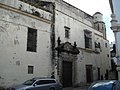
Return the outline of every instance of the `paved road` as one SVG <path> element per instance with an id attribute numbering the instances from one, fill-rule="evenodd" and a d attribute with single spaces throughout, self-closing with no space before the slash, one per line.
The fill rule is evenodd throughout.
<path id="1" fill-rule="evenodd" d="M 63 88 L 63 90 L 87 90 L 87 87 L 70 87 L 68 88 Z"/>

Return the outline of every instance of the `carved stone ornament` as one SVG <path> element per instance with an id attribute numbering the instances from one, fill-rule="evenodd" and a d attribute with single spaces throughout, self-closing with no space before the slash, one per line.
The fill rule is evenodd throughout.
<path id="1" fill-rule="evenodd" d="M 67 42 L 63 43 L 62 43 L 55 49 L 59 52 L 63 52 L 75 54 L 79 54 L 80 53 L 77 47 L 76 46 L 72 46 L 71 43 Z"/>

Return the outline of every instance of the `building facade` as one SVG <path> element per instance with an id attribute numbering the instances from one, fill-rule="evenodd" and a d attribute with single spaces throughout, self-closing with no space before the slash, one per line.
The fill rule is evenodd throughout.
<path id="1" fill-rule="evenodd" d="M 52 27 L 51 29 L 52 23 L 52 11 L 47 9 L 42 8 L 33 6 L 33 5 L 28 4 L 28 2 L 24 2 L 19 0 L 11 0 L 13 1 L 5 0 L 0 0 L 0 52 L 1 50 L 0 57 L 0 86 L 7 86 L 21 83 L 26 80 L 35 77 L 39 77 L 50 76 L 52 71 L 51 54 L 52 56 L 51 47 L 51 33 Z"/>
<path id="2" fill-rule="evenodd" d="M 99 11 L 92 16 L 71 5 L 67 3 L 62 0 L 53 0 L 52 2 L 49 0 L 44 0 L 40 1 L 36 0 L 35 1 L 31 0 L 19 0 L 9 1 L 1 0 L 0 3 L 0 42 L 0 51 L 1 49 L 0 55 L 1 59 L 0 60 L 0 85 L 7 86 L 20 83 L 30 78 L 35 77 L 47 77 L 54 73 L 56 79 L 57 79 L 62 83 L 64 87 L 73 86 L 78 86 L 87 84 L 97 80 L 104 79 L 106 72 L 110 70 L 111 66 L 110 62 L 110 51 L 109 42 L 106 38 L 106 31 L 105 24 L 103 21 L 103 16 Z"/>
<path id="3" fill-rule="evenodd" d="M 56 59 L 58 66 L 56 65 L 57 71 L 56 69 L 57 76 L 63 84 L 63 86 L 68 86 L 75 85 L 73 86 L 80 85 L 81 85 L 92 82 L 93 81 L 101 79 L 101 77 L 105 78 L 104 77 L 106 70 L 110 70 L 110 51 L 108 41 L 106 38 L 106 31 L 105 24 L 103 21 L 103 16 L 102 14 L 98 12 L 91 16 L 75 7 L 61 0 L 56 0 L 55 5 L 56 3 L 55 14 L 55 35 L 57 43 L 57 53 L 59 54 Z M 69 77 L 68 75 L 67 73 L 69 73 Z M 76 51 L 78 50 L 79 52 Z M 65 69 L 68 68 L 67 70 Z M 71 83 L 66 83 L 69 82 Z"/>
<path id="4" fill-rule="evenodd" d="M 111 18 L 112 18 L 111 23 L 111 29 L 113 30 L 115 38 L 116 50 L 116 58 L 118 59 L 118 63 L 117 67 L 118 71 L 118 77 L 120 80 L 120 46 L 119 48 L 120 44 L 120 40 L 119 42 L 120 36 L 120 13 L 119 15 L 120 11 L 120 7 L 119 9 L 120 1 L 118 0 L 109 0 L 112 13 Z"/>

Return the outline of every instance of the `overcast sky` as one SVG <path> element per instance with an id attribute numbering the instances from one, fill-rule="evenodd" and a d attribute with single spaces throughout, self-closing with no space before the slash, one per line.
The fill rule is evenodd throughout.
<path id="1" fill-rule="evenodd" d="M 111 42 L 115 41 L 114 40 L 114 36 L 113 32 L 110 28 L 111 25 L 110 24 L 111 16 L 110 18 L 111 12 L 111 10 L 109 4 L 109 0 L 63 0 L 73 5 L 74 6 L 75 6 L 85 12 L 91 15 L 92 15 L 96 12 L 101 12 L 102 13 L 104 17 L 103 16 L 106 25 L 107 33 L 107 39 Z"/>

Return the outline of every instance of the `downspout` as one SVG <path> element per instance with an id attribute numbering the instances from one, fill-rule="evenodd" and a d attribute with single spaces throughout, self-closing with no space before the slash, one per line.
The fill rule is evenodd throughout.
<path id="1" fill-rule="evenodd" d="M 53 9 L 53 14 L 51 28 L 51 43 L 52 55 L 51 59 L 52 67 L 53 72 L 54 72 L 55 60 L 55 3 L 52 3 Z"/>

